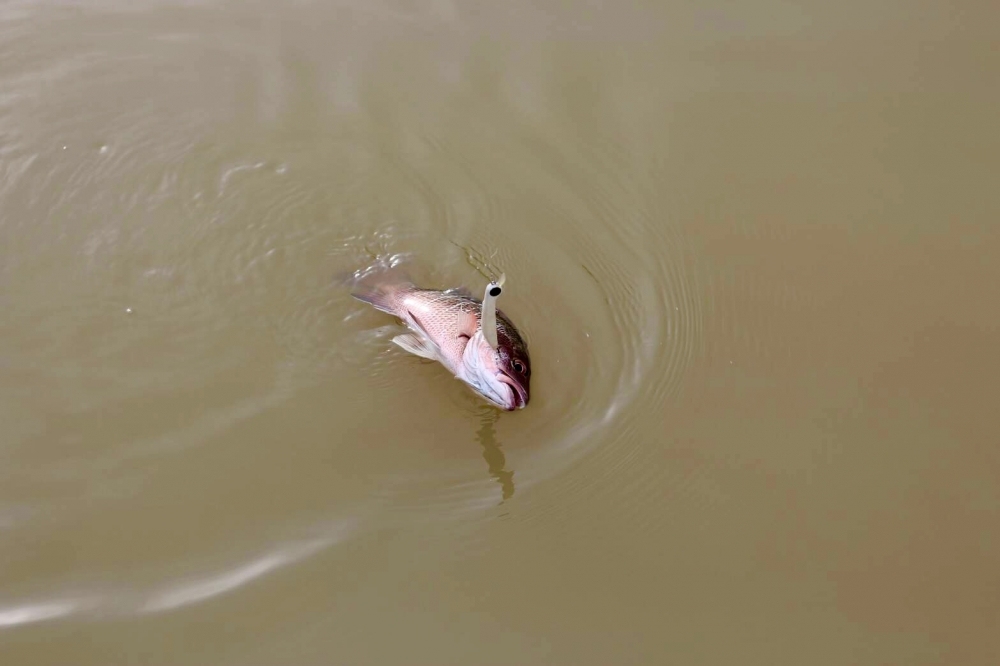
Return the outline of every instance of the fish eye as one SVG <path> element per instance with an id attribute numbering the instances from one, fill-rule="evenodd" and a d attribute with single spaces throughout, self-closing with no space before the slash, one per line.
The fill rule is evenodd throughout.
<path id="1" fill-rule="evenodd" d="M 519 373 L 523 373 L 525 369 L 524 365 L 518 360 L 514 360 L 512 364 L 515 371 Z"/>

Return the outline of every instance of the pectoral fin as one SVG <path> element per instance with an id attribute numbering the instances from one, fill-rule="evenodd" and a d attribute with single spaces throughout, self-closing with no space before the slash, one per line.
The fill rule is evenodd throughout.
<path id="1" fill-rule="evenodd" d="M 426 358 L 432 360 L 438 360 L 436 349 L 430 341 L 425 338 L 412 333 L 406 333 L 394 337 L 392 341 L 406 351 L 420 357 Z"/>
<path id="2" fill-rule="evenodd" d="M 463 310 L 458 312 L 458 319 L 457 330 L 459 335 L 470 339 L 476 333 L 479 328 L 479 321 L 476 313 Z"/>

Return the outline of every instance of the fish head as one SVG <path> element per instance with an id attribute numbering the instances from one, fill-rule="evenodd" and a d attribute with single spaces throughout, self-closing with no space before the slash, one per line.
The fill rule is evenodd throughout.
<path id="1" fill-rule="evenodd" d="M 495 350 L 479 330 L 470 338 L 464 352 L 458 376 L 489 402 L 507 411 L 524 408 L 529 402 L 530 364 L 526 350 L 522 345 L 502 335 Z"/>

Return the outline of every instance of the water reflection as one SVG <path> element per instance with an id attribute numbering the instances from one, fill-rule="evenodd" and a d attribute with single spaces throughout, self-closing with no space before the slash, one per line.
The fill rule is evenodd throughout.
<path id="1" fill-rule="evenodd" d="M 481 425 L 477 433 L 477 439 L 483 448 L 483 458 L 487 462 L 489 474 L 497 481 L 501 488 L 502 502 L 512 497 L 515 490 L 513 479 L 514 472 L 505 469 L 506 463 L 504 454 L 496 440 L 495 425 L 500 413 L 496 409 L 484 405 L 479 412 Z"/>

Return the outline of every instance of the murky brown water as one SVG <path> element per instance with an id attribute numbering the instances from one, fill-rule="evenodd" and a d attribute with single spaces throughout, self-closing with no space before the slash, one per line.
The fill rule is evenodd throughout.
<path id="1" fill-rule="evenodd" d="M 0 664 L 1000 664 L 1000 470 L 996 410 L 1000 364 L 999 13 L 991 3 L 730 3 L 206 2 L 5 2 L 0 10 Z M 509 275 L 501 304 L 528 336 L 533 362 L 532 404 L 523 412 L 498 415 L 438 367 L 394 349 L 392 320 L 351 299 L 336 277 L 378 262 L 404 262 L 425 286 L 482 288 L 481 258 Z"/>

